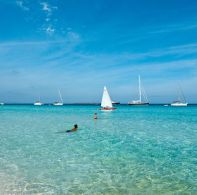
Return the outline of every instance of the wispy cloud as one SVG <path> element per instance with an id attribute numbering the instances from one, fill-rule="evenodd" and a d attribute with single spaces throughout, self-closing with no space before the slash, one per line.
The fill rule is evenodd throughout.
<path id="1" fill-rule="evenodd" d="M 42 6 L 42 10 L 48 13 L 49 14 L 51 14 L 52 10 L 49 6 L 50 5 L 46 2 L 42 2 L 40 3 Z"/>
<path id="2" fill-rule="evenodd" d="M 46 28 L 46 32 L 48 35 L 52 35 L 55 31 L 55 28 L 51 27 L 53 26 L 49 26 Z"/>
<path id="3" fill-rule="evenodd" d="M 35 3 L 35 7 L 32 6 L 34 5 L 30 3 L 30 2 L 22 0 L 17 0 L 15 3 L 18 7 L 24 11 L 30 11 L 31 8 L 36 10 L 36 11 L 38 10 L 42 12 L 43 13 L 42 16 L 44 15 L 44 18 L 40 16 L 40 18 L 38 18 L 43 20 L 42 23 L 41 27 L 38 28 L 40 29 L 46 33 L 46 35 L 51 36 L 57 31 L 56 27 L 55 26 L 55 21 L 57 21 L 56 17 L 55 19 L 53 14 L 54 12 L 54 11 L 58 10 L 58 6 L 53 6 L 49 3 L 46 1 L 41 2 L 37 2 Z M 31 20 L 33 15 L 32 12 L 28 12 L 29 14 L 26 19 L 30 18 Z"/>
<path id="4" fill-rule="evenodd" d="M 127 60 L 137 60 L 154 59 L 159 59 L 164 56 L 166 61 L 169 58 L 165 58 L 167 57 L 172 57 L 181 58 L 189 56 L 190 59 L 192 54 L 193 55 L 196 54 L 197 50 L 197 43 L 192 43 L 194 44 L 188 44 L 176 46 L 173 46 L 160 49 L 156 49 L 148 52 L 138 53 L 125 53 L 124 56 Z"/>
<path id="5" fill-rule="evenodd" d="M 70 93 L 65 95 L 67 98 L 67 102 L 77 101 L 99 101 L 102 86 L 106 84 L 111 88 L 110 93 L 117 95 L 114 97 L 120 97 L 120 94 L 125 94 L 120 98 L 127 100 L 135 94 L 137 83 L 137 74 L 142 74 L 145 86 L 150 95 L 158 94 L 165 95 L 164 93 L 176 95 L 176 84 L 178 80 L 182 80 L 184 90 L 189 94 L 192 87 L 197 81 L 197 70 L 196 66 L 197 62 L 197 58 L 189 59 L 170 60 L 166 62 L 141 62 L 135 60 L 141 58 L 148 58 L 151 56 L 161 57 L 166 55 L 166 49 L 169 53 L 181 55 L 188 50 L 195 53 L 196 44 L 177 46 L 166 48 L 161 51 L 151 51 L 148 53 L 139 53 L 134 56 L 129 56 L 125 53 L 113 54 L 104 53 L 92 54 L 81 51 L 76 51 L 78 44 L 83 44 L 80 40 L 80 36 L 76 33 L 72 32 L 64 40 L 50 41 L 36 41 L 0 43 L 0 56 L 2 64 L 2 70 L 0 73 L 0 86 L 2 90 L 6 92 L 8 88 L 16 89 L 17 92 L 22 91 L 26 91 L 33 97 L 38 93 L 45 96 L 48 101 L 54 101 L 49 97 L 53 97 L 57 86 Z M 1 84 L 4 80 L 10 81 L 6 84 Z M 178 79 L 174 73 L 180 72 Z M 26 66 L 21 68 L 21 63 Z M 129 61 L 132 57 L 135 61 Z M 13 53 L 10 58 L 9 53 Z M 54 80 L 50 78 L 59 78 Z M 77 39 L 79 42 L 76 46 Z M 92 91 L 92 95 L 88 92 Z M 31 88 L 34 88 L 33 93 Z M 75 79 L 73 83 L 73 76 Z M 87 92 L 89 95 L 87 98 Z"/>
<path id="6" fill-rule="evenodd" d="M 30 10 L 28 6 L 27 8 L 26 4 L 25 6 L 23 1 L 22 1 L 16 1 L 16 5 L 21 8 L 21 9 L 25 11 L 29 11 Z"/>
<path id="7" fill-rule="evenodd" d="M 54 34 L 56 30 L 54 26 L 52 16 L 53 16 L 53 12 L 59 8 L 56 6 L 52 6 L 47 2 L 41 2 L 40 4 L 43 12 L 44 12 L 45 15 L 43 29 L 46 33 L 46 34 L 50 36 Z"/>
<path id="8" fill-rule="evenodd" d="M 196 33 L 197 29 L 197 27 L 196 20 L 194 20 L 189 23 L 181 24 L 174 24 L 162 26 L 160 25 L 155 25 L 148 27 L 147 27 L 144 29 L 133 31 L 133 32 L 128 34 L 126 33 L 116 37 L 114 41 L 116 45 L 117 43 L 119 47 L 124 45 L 127 44 L 132 44 L 130 43 L 136 44 L 142 41 L 145 41 L 153 39 L 156 37 L 162 36 L 166 36 L 166 35 L 170 36 L 172 32 L 173 33 L 176 33 L 181 32 L 188 33 L 189 31 L 194 32 Z M 168 38 L 171 40 L 172 37 Z M 166 37 L 163 38 L 166 39 Z M 175 39 L 177 38 L 175 37 L 174 37 Z"/>
<path id="9" fill-rule="evenodd" d="M 46 15 L 51 15 L 53 11 L 58 9 L 58 7 L 56 6 L 52 6 L 47 2 L 41 2 L 40 5 L 42 6 L 42 10 L 48 14 Z"/>
<path id="10" fill-rule="evenodd" d="M 181 24 L 171 25 L 159 27 L 156 27 L 160 29 L 156 30 L 150 31 L 147 33 L 153 34 L 168 33 L 174 32 L 177 31 L 185 31 L 190 30 L 197 29 L 197 25 L 194 23 L 190 24 Z"/>
<path id="11" fill-rule="evenodd" d="M 67 39 L 74 42 L 78 42 L 80 39 L 80 35 L 77 33 L 73 31 L 69 31 L 67 34 Z"/>

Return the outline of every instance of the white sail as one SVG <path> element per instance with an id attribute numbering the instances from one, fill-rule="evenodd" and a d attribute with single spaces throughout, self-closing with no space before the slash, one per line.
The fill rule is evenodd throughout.
<path id="1" fill-rule="evenodd" d="M 106 108 L 112 108 L 113 107 L 111 99 L 107 90 L 106 86 L 105 85 L 102 98 L 101 107 Z"/>

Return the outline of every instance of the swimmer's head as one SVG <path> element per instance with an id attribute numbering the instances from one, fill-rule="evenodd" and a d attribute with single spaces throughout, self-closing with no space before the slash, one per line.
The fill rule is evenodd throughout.
<path id="1" fill-rule="evenodd" d="M 74 128 L 78 128 L 78 125 L 76 124 L 75 123 Z"/>

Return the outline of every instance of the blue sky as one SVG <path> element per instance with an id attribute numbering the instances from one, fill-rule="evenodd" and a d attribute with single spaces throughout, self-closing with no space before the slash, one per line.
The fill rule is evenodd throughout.
<path id="1" fill-rule="evenodd" d="M 137 78 L 140 73 L 144 86 L 151 102 L 169 102 L 176 99 L 178 86 L 180 82 L 188 102 L 197 103 L 197 92 L 195 88 L 197 82 L 197 1 L 193 0 L 126 0 L 122 1 L 102 0 L 60 0 L 0 0 L 0 101 L 9 102 L 33 102 L 40 96 L 43 102 L 54 102 L 57 98 L 57 89 L 61 90 L 65 102 L 69 103 L 76 102 L 99 102 L 102 95 L 103 85 L 107 86 L 114 101 L 128 102 L 137 97 Z"/>

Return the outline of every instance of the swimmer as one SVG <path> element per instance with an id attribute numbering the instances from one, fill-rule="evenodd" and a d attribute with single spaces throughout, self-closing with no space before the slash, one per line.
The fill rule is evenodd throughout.
<path id="1" fill-rule="evenodd" d="M 94 119 L 99 119 L 97 117 L 97 113 L 94 113 Z"/>
<path id="2" fill-rule="evenodd" d="M 78 130 L 78 125 L 76 123 L 73 128 L 70 130 L 65 131 L 67 132 L 73 132 Z"/>

